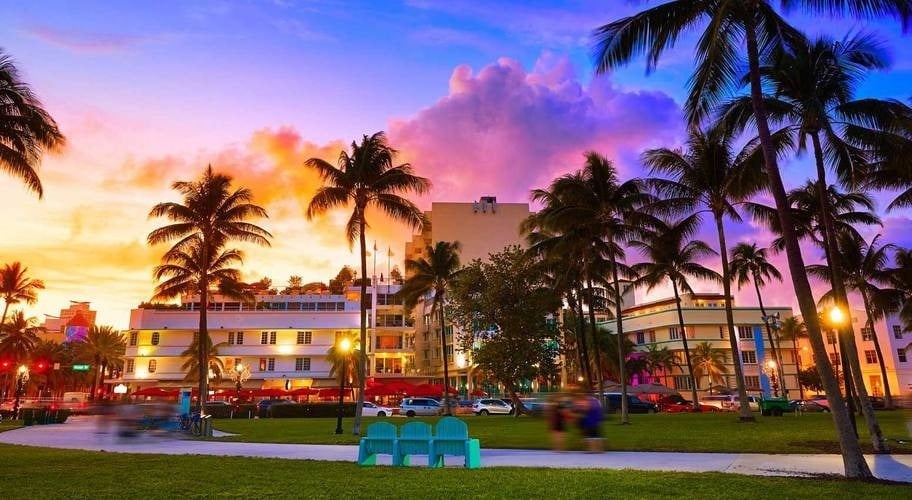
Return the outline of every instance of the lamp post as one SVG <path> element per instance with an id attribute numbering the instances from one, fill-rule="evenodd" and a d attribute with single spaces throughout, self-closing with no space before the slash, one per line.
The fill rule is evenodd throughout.
<path id="1" fill-rule="evenodd" d="M 777 341 L 782 325 L 779 312 L 761 317 L 762 318 L 768 330 L 770 341 Z M 776 373 L 781 385 L 783 396 L 788 398 L 788 390 L 784 373 L 785 367 L 783 363 L 781 363 L 783 356 L 779 345 L 771 345 L 771 350 L 775 350 Z"/>
<path id="2" fill-rule="evenodd" d="M 249 367 L 241 363 L 236 363 L 234 369 L 230 371 L 230 376 L 235 383 L 236 391 L 236 404 L 239 404 L 241 391 L 243 382 L 244 382 L 250 378 L 250 371 Z"/>
<path id="3" fill-rule="evenodd" d="M 335 430 L 335 434 L 343 434 L 342 423 L 343 413 L 344 391 L 346 372 L 346 362 L 347 354 L 351 347 L 351 341 L 347 338 L 342 338 L 339 342 L 337 351 L 341 359 L 340 388 L 339 401 L 337 419 L 337 425 Z"/>
<path id="4" fill-rule="evenodd" d="M 13 411 L 14 419 L 19 419 L 20 402 L 24 386 L 24 385 L 29 379 L 29 368 L 25 365 L 20 365 L 17 370 L 16 389 Z"/>
<path id="5" fill-rule="evenodd" d="M 856 438 L 858 437 L 857 425 L 855 415 L 854 393 L 852 381 L 850 374 L 850 367 L 847 361 L 847 353 L 840 341 L 840 354 L 843 376 L 843 382 L 845 389 L 845 396 L 847 400 L 851 422 Z M 840 329 L 844 324 L 846 320 L 846 316 L 838 306 L 834 306 L 830 311 L 829 316 L 830 322 L 833 326 L 836 339 L 840 340 Z"/>
<path id="6" fill-rule="evenodd" d="M 779 397 L 779 386 L 777 374 L 777 364 L 775 360 L 769 358 L 764 365 L 764 370 L 769 378 L 771 383 L 771 387 L 773 391 L 773 397 Z"/>

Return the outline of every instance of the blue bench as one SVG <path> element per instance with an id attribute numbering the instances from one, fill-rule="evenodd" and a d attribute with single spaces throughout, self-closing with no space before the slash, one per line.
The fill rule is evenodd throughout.
<path id="1" fill-rule="evenodd" d="M 395 426 L 386 422 L 377 422 L 370 425 L 367 430 L 367 436 L 361 438 L 359 445 L 358 465 L 375 465 L 376 461 L 376 456 L 379 454 L 391 455 L 393 458 L 393 464 L 398 466 L 398 443 L 397 430 Z"/>
<path id="2" fill-rule="evenodd" d="M 444 417 L 437 422 L 433 439 L 429 460 L 431 467 L 444 467 L 444 456 L 464 456 L 464 464 L 466 468 L 472 469 L 479 468 L 481 463 L 479 439 L 469 438 L 467 426 L 463 421 L 453 417 Z"/>
<path id="3" fill-rule="evenodd" d="M 409 422 L 402 426 L 398 437 L 396 426 L 386 422 L 376 422 L 367 427 L 367 435 L 361 439 L 359 445 L 358 464 L 363 466 L 376 464 L 376 455 L 390 455 L 393 466 L 409 465 L 411 455 L 428 455 L 428 467 L 444 467 L 444 456 L 463 456 L 465 468 L 475 469 L 481 467 L 480 440 L 468 437 L 468 430 L 465 422 L 453 417 L 443 417 L 435 426 L 433 436 L 431 426 L 426 423 L 417 421 Z"/>

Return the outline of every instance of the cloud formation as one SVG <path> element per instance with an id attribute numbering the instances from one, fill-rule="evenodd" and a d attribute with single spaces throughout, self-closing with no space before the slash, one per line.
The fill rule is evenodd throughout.
<path id="1" fill-rule="evenodd" d="M 125 51 L 144 41 L 142 37 L 109 33 L 94 33 L 34 24 L 25 28 L 26 33 L 34 38 L 55 46 L 79 53 L 113 53 Z"/>
<path id="2" fill-rule="evenodd" d="M 617 88 L 608 78 L 597 78 L 587 86 L 580 83 L 568 59 L 545 54 L 529 72 L 515 60 L 502 58 L 475 73 L 468 65 L 455 68 L 449 81 L 449 94 L 411 118 L 394 120 L 389 125 L 390 140 L 421 174 L 432 179 L 434 186 L 431 198 L 440 201 L 469 201 L 487 193 L 509 202 L 527 201 L 529 189 L 545 186 L 556 176 L 581 167 L 585 151 L 595 150 L 615 161 L 620 170 L 628 175 L 638 173 L 638 167 L 628 160 L 647 147 L 672 143 L 679 134 L 680 109 L 670 97 L 660 92 L 628 91 Z"/>

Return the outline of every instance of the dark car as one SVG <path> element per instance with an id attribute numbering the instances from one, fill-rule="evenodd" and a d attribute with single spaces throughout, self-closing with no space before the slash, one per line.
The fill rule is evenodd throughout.
<path id="1" fill-rule="evenodd" d="M 275 405 L 292 404 L 294 403 L 290 400 L 280 399 L 265 399 L 257 402 L 257 414 L 262 418 L 270 415 L 270 408 Z"/>
<path id="2" fill-rule="evenodd" d="M 633 395 L 628 395 L 628 413 L 656 413 L 660 410 L 657 405 L 652 403 L 642 401 L 637 397 Z M 605 400 L 606 404 L 605 413 L 614 413 L 620 411 L 621 405 L 621 393 L 605 393 Z"/>
<path id="3" fill-rule="evenodd" d="M 829 407 L 821 404 L 817 401 L 813 400 L 791 400 L 789 404 L 790 411 L 807 412 L 817 412 L 826 413 L 830 412 Z"/>

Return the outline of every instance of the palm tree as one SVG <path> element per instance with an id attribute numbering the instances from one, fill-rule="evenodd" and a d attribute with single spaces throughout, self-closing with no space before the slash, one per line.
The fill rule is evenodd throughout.
<path id="1" fill-rule="evenodd" d="M 223 362 L 219 357 L 219 350 L 228 346 L 228 342 L 222 342 L 213 345 L 211 338 L 207 336 L 205 340 L 208 344 L 205 350 L 208 354 L 208 358 L 205 364 L 207 369 L 201 372 L 198 354 L 201 350 L 199 345 L 202 340 L 201 335 L 194 335 L 193 341 L 180 355 L 186 359 L 182 366 L 182 370 L 186 373 L 184 380 L 189 381 L 196 380 L 200 377 L 211 378 L 213 383 L 217 384 L 222 381 L 222 376 L 225 372 L 225 367 Z"/>
<path id="2" fill-rule="evenodd" d="M 646 369 L 651 377 L 656 378 L 656 372 L 661 371 L 665 376 L 665 385 L 668 386 L 667 376 L 674 368 L 679 366 L 676 358 L 673 352 L 668 349 L 666 345 L 660 348 L 655 344 L 648 344 L 644 357 L 646 364 Z"/>
<path id="3" fill-rule="evenodd" d="M 738 222 L 742 220 L 735 206 L 743 203 L 762 188 L 765 178 L 758 149 L 751 141 L 739 152 L 735 152 L 734 137 L 719 123 L 705 131 L 695 128 L 691 130 L 686 149 L 673 150 L 664 148 L 649 150 L 643 154 L 644 163 L 650 167 L 653 173 L 662 173 L 670 175 L 672 179 L 652 179 L 651 184 L 664 199 L 661 204 L 669 207 L 675 213 L 683 214 L 711 212 L 717 230 L 722 268 L 722 280 L 729 341 L 732 352 L 738 352 L 738 338 L 735 331 L 731 300 L 731 275 L 723 220 L 727 217 Z M 736 380 L 740 403 L 740 420 L 753 421 L 754 417 L 750 409 L 741 364 L 734 363 Z"/>
<path id="4" fill-rule="evenodd" d="M 38 396 L 50 395 L 61 392 L 61 384 L 64 378 L 62 375 L 63 370 L 53 370 L 54 363 L 62 363 L 65 354 L 64 348 L 61 344 L 54 341 L 39 338 L 30 352 L 30 358 L 32 365 L 38 368 L 31 373 L 33 382 L 38 382 L 39 377 L 44 380 L 43 384 L 44 388 Z"/>
<path id="5" fill-rule="evenodd" d="M 0 48 L 0 168 L 23 181 L 29 190 L 35 192 L 40 199 L 44 194 L 37 170 L 44 152 L 56 150 L 64 145 L 65 139 L 58 129 L 57 125 L 27 83 L 22 80 L 12 58 Z"/>
<path id="6" fill-rule="evenodd" d="M 804 323 L 797 317 L 792 316 L 782 320 L 779 329 L 779 335 L 782 340 L 791 340 L 793 347 L 793 355 L 796 366 L 796 376 L 801 370 L 801 364 L 798 346 L 799 339 L 807 337 L 807 332 Z M 805 399 L 803 387 L 799 382 L 800 399 Z"/>
<path id="7" fill-rule="evenodd" d="M 439 322 L 444 374 L 443 393 L 444 407 L 447 415 L 451 415 L 451 409 L 448 402 L 449 394 L 448 362 L 445 315 L 446 293 L 456 277 L 460 268 L 459 252 L 460 246 L 459 242 L 451 242 L 439 241 L 433 246 L 427 245 L 425 252 L 426 256 L 416 260 L 409 259 L 405 261 L 405 268 L 408 276 L 399 292 L 403 298 L 405 306 L 411 310 L 420 300 L 429 294 L 433 293 L 431 312 L 432 316 L 436 314 Z"/>
<path id="8" fill-rule="evenodd" d="M 4 300 L 5 304 L 0 325 L 4 324 L 10 304 L 20 304 L 18 303 L 34 304 L 37 299 L 37 291 L 45 288 L 43 281 L 27 277 L 28 267 L 22 267 L 20 262 L 16 261 L 11 264 L 5 264 L 0 271 L 0 295 Z"/>
<path id="9" fill-rule="evenodd" d="M 268 217 L 264 209 L 252 203 L 253 195 L 249 189 L 241 188 L 231 191 L 231 177 L 213 172 L 210 164 L 198 181 L 177 181 L 171 186 L 183 196 L 182 203 L 172 202 L 159 203 L 150 211 L 150 217 L 165 217 L 172 223 L 154 230 L 147 236 L 148 243 L 152 245 L 178 240 L 176 244 L 163 256 L 163 264 L 155 268 L 154 275 L 157 280 L 166 279 L 156 287 L 154 299 L 171 299 L 180 295 L 195 294 L 200 296 L 199 342 L 198 365 L 206 365 L 210 355 L 204 350 L 209 346 L 207 316 L 210 289 L 220 285 L 224 291 L 235 290 L 241 273 L 229 266 L 242 263 L 242 253 L 238 250 L 225 248 L 230 241 L 250 242 L 268 247 L 271 233 L 247 221 L 254 217 Z M 198 382 L 200 408 L 203 409 L 208 395 L 206 373 L 200 370 Z"/>
<path id="10" fill-rule="evenodd" d="M 113 327 L 94 325 L 89 330 L 84 341 L 76 345 L 77 355 L 84 360 L 88 361 L 92 364 L 94 375 L 89 398 L 94 399 L 98 385 L 104 387 L 104 378 L 108 368 L 115 370 L 121 370 L 126 347 L 126 342 L 122 334 Z"/>
<path id="11" fill-rule="evenodd" d="M 697 124 L 717 103 L 739 83 L 741 59 L 739 49 L 743 42 L 747 57 L 752 104 L 759 138 L 783 234 L 790 272 L 802 315 L 807 319 L 811 342 L 815 355 L 822 360 L 827 355 L 816 313 L 816 305 L 806 272 L 799 242 L 795 233 L 764 103 L 760 69 L 761 57 L 798 33 L 779 15 L 769 0 L 672 0 L 600 27 L 594 32 L 597 73 L 607 72 L 630 61 L 636 55 L 647 53 L 647 71 L 655 69 L 664 51 L 674 45 L 681 35 L 700 26 L 706 26 L 695 52 L 697 69 L 689 82 L 689 98 L 685 105 L 690 124 Z M 831 367 L 821 365 L 820 374 L 831 406 L 843 456 L 846 476 L 856 478 L 872 477 L 854 433 Z M 847 14 L 859 17 L 874 18 L 892 16 L 901 19 L 905 27 L 912 19 L 912 0 L 780 0 L 784 7 L 801 6 L 810 11 L 821 11 L 833 15 Z"/>
<path id="12" fill-rule="evenodd" d="M 359 384 L 364 377 L 360 367 L 361 350 L 358 343 L 357 339 L 349 339 L 351 348 L 345 351 L 339 348 L 341 338 L 337 338 L 331 347 L 327 350 L 327 360 L 330 364 L 329 377 L 337 375 L 341 376 L 342 372 L 343 362 L 346 368 L 345 373 L 355 384 Z"/>
<path id="13" fill-rule="evenodd" d="M 721 349 L 714 348 L 710 342 L 700 342 L 694 348 L 694 352 L 692 356 L 696 378 L 708 377 L 709 389 L 712 393 L 712 384 L 721 380 L 723 375 L 729 372 L 726 365 L 727 359 L 727 355 L 725 351 Z M 735 363 L 736 367 L 739 364 Z"/>
<path id="14" fill-rule="evenodd" d="M 37 334 L 43 329 L 37 324 L 37 319 L 33 317 L 25 317 L 23 311 L 19 310 L 13 312 L 10 323 L 3 324 L 0 330 L 0 354 L 11 357 L 15 363 L 19 363 L 29 359 L 31 353 L 39 339 Z"/>
<path id="15" fill-rule="evenodd" d="M 782 281 L 781 272 L 767 260 L 767 248 L 759 248 L 755 243 L 738 243 L 731 250 L 732 257 L 731 266 L 731 280 L 737 280 L 738 289 L 752 281 L 754 285 L 766 329 L 768 339 L 770 343 L 773 355 L 777 362 L 779 379 L 782 383 L 784 397 L 788 396 L 784 375 L 784 368 L 777 344 L 773 344 L 773 337 L 772 328 L 764 306 L 761 289 L 771 279 Z"/>
<path id="16" fill-rule="evenodd" d="M 670 280 L 672 286 L 676 303 L 681 338 L 691 383 L 692 401 L 695 411 L 699 408 L 696 390 L 697 386 L 694 370 L 688 346 L 686 330 L 681 305 L 680 293 L 694 293 L 687 277 L 716 281 L 722 280 L 719 274 L 696 262 L 700 259 L 717 253 L 702 241 L 692 239 L 699 226 L 699 219 L 695 214 L 674 222 L 656 221 L 655 226 L 642 241 L 634 240 L 630 244 L 639 250 L 649 261 L 632 265 L 633 270 L 639 277 L 634 284 L 644 285 L 650 290 Z"/>
<path id="17" fill-rule="evenodd" d="M 347 151 L 340 152 L 336 167 L 319 158 L 311 158 L 305 162 L 305 166 L 317 170 L 325 184 L 317 192 L 308 205 L 306 216 L 311 219 L 332 209 L 354 205 L 352 214 L 346 225 L 346 235 L 350 245 L 359 238 L 361 265 L 361 322 L 360 345 L 367 346 L 367 266 L 366 229 L 368 225 L 366 210 L 370 207 L 379 209 L 394 220 L 404 222 L 414 229 L 420 230 L 426 222 L 423 214 L 414 203 L 403 197 L 398 193 L 414 193 L 420 195 L 429 191 L 431 184 L 426 178 L 415 175 L 410 164 L 393 165 L 398 151 L 390 147 L 383 132 L 378 132 L 371 136 L 363 136 L 361 143 L 352 142 L 350 155 Z M 353 432 L 359 436 L 364 398 L 365 381 L 363 377 L 360 383 Z M 359 370 L 367 374 L 367 354 L 362 350 Z"/>

